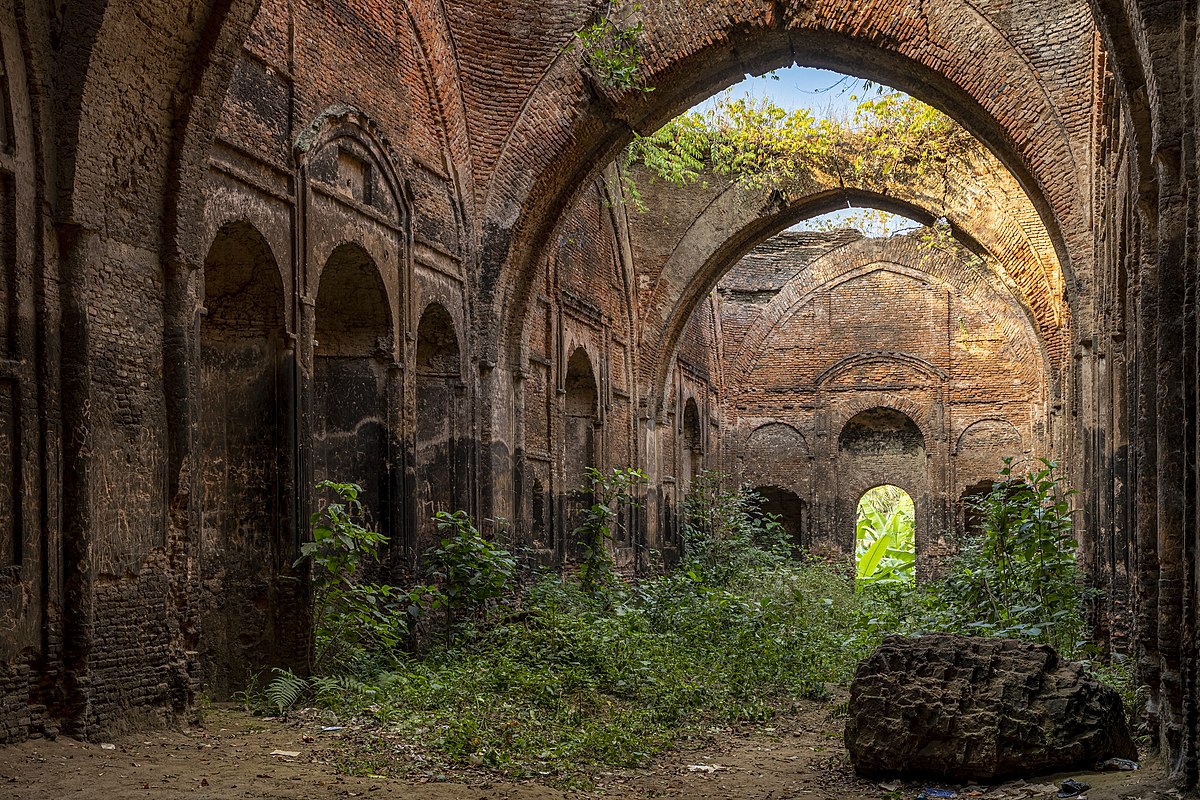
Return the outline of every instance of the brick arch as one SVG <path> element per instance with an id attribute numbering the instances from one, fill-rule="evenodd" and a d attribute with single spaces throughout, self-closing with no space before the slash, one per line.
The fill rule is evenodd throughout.
<path id="1" fill-rule="evenodd" d="M 903 414 L 915 425 L 922 436 L 926 453 L 930 452 L 930 443 L 938 439 L 931 435 L 930 424 L 928 419 L 929 409 L 923 408 L 917 403 L 906 397 L 891 397 L 882 401 L 878 393 L 863 393 L 868 396 L 860 396 L 840 404 L 830 410 L 834 411 L 830 419 L 829 430 L 838 432 L 834 439 L 835 447 L 848 423 L 861 413 L 879 408 L 883 408 Z"/>
<path id="2" fill-rule="evenodd" d="M 845 374 L 863 366 L 882 364 L 892 364 L 901 365 L 914 372 L 928 376 L 938 384 L 950 379 L 947 373 L 924 359 L 904 352 L 888 351 L 877 351 L 866 353 L 858 353 L 842 359 L 829 367 L 817 376 L 813 383 L 818 387 L 825 386 Z"/>
<path id="3" fill-rule="evenodd" d="M 758 319 L 747 332 L 741 344 L 730 360 L 730 373 L 744 380 L 754 363 L 764 350 L 766 343 L 796 310 L 808 304 L 818 294 L 878 272 L 888 272 L 916 281 L 928 280 L 935 276 L 889 259 L 876 261 L 876 254 L 868 252 L 856 259 L 853 252 L 847 254 L 843 248 L 836 251 L 837 260 L 824 257 L 818 260 L 819 264 L 837 267 L 837 262 L 844 264 L 842 271 L 824 277 L 818 267 L 811 270 L 811 277 L 803 281 L 792 279 L 771 301 Z"/>
<path id="4" fill-rule="evenodd" d="M 764 440 L 773 439 L 780 442 L 787 440 L 793 442 L 795 457 L 811 460 L 813 454 L 806 437 L 797 427 L 790 423 L 776 420 L 759 423 L 742 440 L 738 452 L 738 457 L 744 471 L 755 463 L 752 447 L 761 446 Z M 750 475 L 756 475 L 757 471 L 750 471 Z"/>
<path id="5" fill-rule="evenodd" d="M 206 590 L 200 613 L 205 634 L 200 650 L 211 692 L 222 698 L 244 688 L 249 675 L 276 663 L 302 665 L 308 642 L 307 619 L 286 609 L 304 601 L 302 587 L 282 577 L 295 557 L 293 548 L 294 466 L 287 443 L 296 408 L 289 402 L 286 378 L 294 353 L 285 333 L 285 289 L 278 262 L 267 238 L 250 222 L 225 223 L 214 238 L 204 262 L 202 298 L 204 310 L 197 333 L 198 410 L 195 435 L 200 488 L 196 569 Z"/>
<path id="6" fill-rule="evenodd" d="M 315 328 L 320 347 L 328 349 L 332 342 L 320 341 L 322 334 L 336 336 L 336 349 L 350 348 L 346 355 L 367 356 L 375 349 L 371 340 L 387 336 L 393 332 L 393 307 L 378 262 L 361 244 L 347 241 L 334 247 L 322 265 L 316 295 L 314 310 Z"/>
<path id="7" fill-rule="evenodd" d="M 246 220 L 241 219 L 223 224 L 213 238 L 205 257 L 203 297 L 206 315 L 203 324 L 231 327 L 246 325 L 253 327 L 269 326 L 283 328 L 286 320 L 284 278 L 271 243 L 258 227 Z M 222 274 L 236 268 L 239 272 L 233 276 Z"/>
<path id="8" fill-rule="evenodd" d="M 342 141 L 352 143 L 368 155 L 372 166 L 379 170 L 388 193 L 388 208 L 378 210 L 393 213 L 395 224 L 404 225 L 411 216 L 411 204 L 409 194 L 404 190 L 402 157 L 388 139 L 381 125 L 363 110 L 349 104 L 338 104 L 329 107 L 316 117 L 296 139 L 293 149 L 293 156 L 301 169 L 312 170 L 313 162 Z"/>
<path id="9" fill-rule="evenodd" d="M 444 377 L 454 374 L 458 380 L 462 380 L 464 364 L 461 336 L 456 322 L 444 304 L 433 300 L 426 305 L 420 314 L 416 337 L 416 359 L 415 368 L 418 374 L 437 375 Z"/>
<path id="10" fill-rule="evenodd" d="M 588 86 L 565 56 L 550 58 L 513 119 L 514 128 L 500 149 L 485 203 L 484 261 L 500 276 L 490 290 L 493 313 L 503 321 L 497 330 L 509 340 L 496 343 L 514 360 L 513 339 L 530 300 L 525 279 L 555 224 L 555 209 L 564 207 L 585 181 L 615 156 L 634 130 L 648 132 L 693 103 L 749 74 L 796 63 L 842 70 L 893 85 L 952 113 L 993 150 L 1026 190 L 1051 234 L 1061 261 L 1077 274 L 1090 273 L 1086 192 L 1074 157 L 1086 148 L 1087 121 L 1075 108 L 1090 98 L 1094 35 L 1088 8 L 1078 1 L 1056 10 L 1066 44 L 1054 65 L 1073 78 L 1044 85 L 1038 74 L 1051 64 L 1035 50 L 1035 38 L 1019 14 L 1000 23 L 964 1 L 914 7 L 901 3 L 866 4 L 829 0 L 813 7 L 788 4 L 739 4 L 685 13 L 672 2 L 646 11 L 648 61 L 645 78 L 658 90 L 647 95 L 633 91 L 612 95 Z M 573 102 L 577 111 L 564 117 L 562 110 Z"/>
<path id="11" fill-rule="evenodd" d="M 85 0 L 71 4 L 58 45 L 75 62 L 62 70 L 63 107 L 79 108 L 79 114 L 67 116 L 61 129 L 60 185 L 70 219 L 86 228 L 118 227 L 118 219 L 131 226 L 161 226 L 161 239 L 172 258 L 193 265 L 203 258 L 203 236 L 198 224 L 203 218 L 205 165 L 232 71 L 259 4 L 258 0 L 229 0 L 184 4 L 160 0 L 150 10 L 136 0 Z M 111 202 L 136 191 L 142 201 L 128 204 Z M 134 187 L 126 181 L 134 174 L 141 178 Z"/>
<path id="12" fill-rule="evenodd" d="M 747 332 L 740 346 L 730 359 L 729 374 L 745 378 L 769 337 L 796 309 L 810 301 L 817 293 L 882 269 L 919 281 L 937 281 L 967 295 L 968 288 L 963 270 L 955 269 L 950 257 L 922 251 L 906 237 L 884 240 L 863 239 L 832 251 L 813 262 L 803 280 L 793 279 L 769 304 L 760 317 Z M 1034 353 L 1042 360 L 1037 372 L 1048 381 L 1052 379 L 1051 362 L 1042 340 L 1031 334 Z M 922 268 L 913 267 L 899 262 L 901 258 L 920 261 Z M 1010 296 L 1009 300 L 1027 316 L 1028 310 Z"/>
<path id="13" fill-rule="evenodd" d="M 1000 429 L 1006 434 L 1015 437 L 1018 447 L 1023 450 L 1025 446 L 1025 438 L 1017 427 L 1008 420 L 1000 418 L 983 418 L 975 421 L 965 428 L 958 438 L 955 447 L 955 455 L 964 454 L 964 448 L 967 444 L 969 435 L 977 435 L 986 428 Z"/>
<path id="14" fill-rule="evenodd" d="M 999 165 L 993 162 L 995 179 L 984 181 L 965 175 L 959 185 L 969 187 L 948 197 L 939 197 L 941 189 L 911 185 L 843 189 L 837 176 L 817 176 L 788 195 L 795 199 L 780 202 L 779 193 L 758 192 L 752 195 L 734 186 L 723 192 L 692 221 L 657 276 L 653 287 L 640 304 L 645 310 L 639 336 L 644 352 L 642 366 L 644 383 L 650 390 L 660 386 L 694 309 L 729 269 L 761 242 L 800 221 L 851 204 L 898 213 L 929 224 L 935 214 L 945 216 L 968 249 L 991 256 L 992 265 L 1031 317 L 1046 354 L 1059 373 L 1070 363 L 1070 311 L 1063 301 L 1063 275 L 1048 235 L 1028 199 L 1011 179 L 1004 180 Z M 1019 210 L 1013 214 L 996 210 L 996 194 L 1004 198 L 998 205 Z M 713 239 L 713 230 L 729 231 L 720 239 Z"/>
<path id="15" fill-rule="evenodd" d="M 861 503 L 863 497 L 872 490 L 886 486 L 893 486 L 900 489 L 906 493 L 915 503 L 917 496 L 911 487 L 902 485 L 905 481 L 901 480 L 898 482 L 880 482 L 868 481 L 862 484 L 865 488 L 853 490 L 850 495 L 855 496 L 855 506 Z"/>
<path id="16" fill-rule="evenodd" d="M 754 427 L 746 437 L 743 443 L 743 449 L 757 436 L 764 435 L 767 430 L 779 430 L 782 434 L 795 439 L 799 444 L 804 455 L 810 456 L 811 452 L 806 439 L 801 431 L 790 423 L 778 420 L 771 420 L 761 423 Z"/>

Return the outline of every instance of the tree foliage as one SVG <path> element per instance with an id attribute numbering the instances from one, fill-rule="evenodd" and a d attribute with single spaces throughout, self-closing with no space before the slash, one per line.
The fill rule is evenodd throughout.
<path id="1" fill-rule="evenodd" d="M 636 491 L 649 481 L 643 472 L 633 468 L 616 468 L 607 473 L 589 466 L 586 473 L 587 486 L 579 492 L 590 500 L 589 505 L 584 511 L 582 524 L 574 531 L 584 552 L 579 571 L 581 584 L 585 591 L 592 592 L 608 583 L 613 576 L 613 565 L 610 544 L 620 531 L 622 510 L 637 507 Z"/>
<path id="2" fill-rule="evenodd" d="M 328 670 L 336 663 L 343 663 L 365 652 L 393 650 L 408 634 L 409 593 L 396 587 L 366 580 L 363 573 L 366 566 L 379 560 L 379 549 L 389 540 L 363 524 L 364 511 L 360 500 L 361 487 L 355 484 L 323 481 L 316 488 L 333 494 L 333 499 L 310 517 L 312 539 L 302 545 L 297 565 L 306 561 L 311 562 L 315 637 L 314 671 Z"/>

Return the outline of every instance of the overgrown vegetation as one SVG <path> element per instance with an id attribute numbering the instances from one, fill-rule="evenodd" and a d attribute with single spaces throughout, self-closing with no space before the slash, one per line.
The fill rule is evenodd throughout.
<path id="1" fill-rule="evenodd" d="M 310 517 L 312 540 L 303 544 L 297 566 L 304 562 L 310 563 L 315 635 L 313 670 L 319 674 L 348 663 L 366 653 L 389 652 L 401 644 L 409 632 L 410 610 L 421 591 L 405 592 L 388 584 L 365 579 L 364 571 L 379 559 L 379 548 L 387 542 L 386 537 L 362 525 L 361 486 L 324 481 L 317 485 L 317 490 L 330 493 L 335 498 Z"/>
<path id="2" fill-rule="evenodd" d="M 577 31 L 567 50 L 578 49 L 584 66 L 600 86 L 617 91 L 632 89 L 648 93 L 654 89 L 646 85 L 639 74 L 643 61 L 638 42 L 644 30 L 643 23 L 635 18 L 641 8 L 640 3 L 629 4 L 611 0 L 602 5 L 592 22 Z"/>
<path id="3" fill-rule="evenodd" d="M 771 189 L 786 197 L 796 179 L 817 172 L 838 177 L 846 185 L 868 179 L 906 183 L 933 177 L 945 181 L 951 164 L 972 154 L 978 146 L 972 136 L 949 117 L 904 93 L 888 92 L 863 101 L 849 119 L 816 118 L 805 109 L 789 111 L 766 99 L 719 98 L 710 111 L 692 111 L 679 116 L 650 136 L 637 136 L 624 153 L 625 192 L 635 206 L 645 208 L 632 168 L 639 165 L 655 177 L 682 186 L 716 177 L 728 179 L 747 189 Z"/>
<path id="4" fill-rule="evenodd" d="M 1009 458 L 990 492 L 976 503 L 983 531 L 964 542 L 940 579 L 918 587 L 910 605 L 917 610 L 916 627 L 978 635 L 1024 638 L 1047 642 L 1069 656 L 1087 656 L 1087 625 L 1083 613 L 1085 586 L 1075 558 L 1076 547 L 1068 493 L 1061 489 L 1054 462 L 1043 460 L 1027 472 L 1020 473 Z"/>
<path id="5" fill-rule="evenodd" d="M 337 498 L 314 518 L 314 540 L 304 551 L 313 562 L 318 629 L 318 673 L 309 680 L 279 669 L 260 698 L 264 708 L 278 714 L 301 702 L 320 706 L 363 732 L 339 762 L 348 772 L 433 773 L 451 766 L 475 766 L 572 785 L 603 768 L 636 764 L 682 737 L 740 721 L 764 720 L 849 679 L 856 664 L 887 634 L 941 630 L 1042 640 L 1078 655 L 1084 630 L 1069 511 L 1050 462 L 1022 475 L 1008 463 L 995 488 L 980 504 L 984 531 L 950 560 L 941 579 L 923 584 L 883 579 L 857 583 L 848 565 L 797 558 L 778 521 L 758 511 L 756 497 L 729 486 L 727 477 L 710 472 L 696 479 L 686 505 L 683 562 L 669 574 L 638 579 L 619 578 L 607 552 L 621 508 L 631 506 L 644 477 L 634 469 L 588 474 L 592 503 L 576 531 L 586 555 L 573 570 L 517 573 L 518 558 L 484 537 L 463 513 L 438 515 L 444 539 L 424 557 L 430 584 L 405 591 L 357 581 L 383 539 L 360 525 L 357 487 L 323 483 Z M 866 511 L 874 526 L 903 515 L 894 502 L 883 500 Z M 1119 662 L 1107 674 L 1120 680 Z"/>
<path id="6" fill-rule="evenodd" d="M 641 471 L 630 468 L 616 468 L 607 474 L 591 466 L 586 471 L 587 486 L 583 493 L 589 502 L 583 513 L 583 521 L 575 532 L 584 551 L 578 573 L 581 587 L 588 592 L 593 592 L 609 584 L 614 578 L 611 548 L 621 527 L 622 512 L 637 506 L 635 491 L 648 480 Z"/>

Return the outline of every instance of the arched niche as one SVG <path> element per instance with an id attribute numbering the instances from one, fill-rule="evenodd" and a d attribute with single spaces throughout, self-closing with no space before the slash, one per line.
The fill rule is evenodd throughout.
<path id="1" fill-rule="evenodd" d="M 396 533 L 393 484 L 389 378 L 391 339 L 391 311 L 377 266 L 364 249 L 354 244 L 343 244 L 334 250 L 321 270 L 315 310 L 315 339 L 313 353 L 313 452 L 315 481 L 355 482 L 364 488 L 363 500 L 371 525 L 393 538 Z"/>
<path id="2" fill-rule="evenodd" d="M 582 486 L 585 480 L 587 468 L 596 466 L 596 429 L 598 422 L 598 391 L 597 382 L 590 358 L 584 348 L 579 347 L 572 354 L 568 362 L 564 383 L 565 392 L 564 403 L 565 428 L 564 435 L 564 465 L 568 486 Z"/>
<path id="3" fill-rule="evenodd" d="M 1018 457 L 1024 450 L 1021 432 L 1011 422 L 1001 419 L 985 419 L 976 421 L 966 428 L 959 437 L 955 453 L 959 456 L 994 458 L 996 471 L 1000 468 L 1004 457 Z"/>
<path id="4" fill-rule="evenodd" d="M 285 337 L 283 282 L 276 259 L 264 237 L 248 223 L 236 222 L 220 228 L 203 264 L 203 305 L 199 328 L 199 440 L 201 479 L 200 573 L 205 592 L 202 614 L 204 660 L 209 691 L 216 697 L 227 698 L 264 667 L 302 664 L 307 626 L 306 615 L 296 612 L 298 583 L 279 580 L 296 556 L 292 500 L 295 488 L 291 441 L 293 353 Z"/>
<path id="5" fill-rule="evenodd" d="M 907 459 L 925 456 L 925 438 L 917 424 L 904 413 L 891 408 L 877 407 L 860 412 L 846 422 L 839 435 L 838 442 L 839 451 L 856 458 Z"/>
<path id="6" fill-rule="evenodd" d="M 439 303 L 431 303 L 423 312 L 418 326 L 415 369 L 416 405 L 415 460 L 417 484 L 417 553 L 421 553 L 436 541 L 437 530 L 433 517 L 438 511 L 453 512 L 462 506 L 466 465 L 460 461 L 459 436 L 463 386 L 461 356 L 456 326 L 447 309 Z"/>
<path id="7" fill-rule="evenodd" d="M 805 436 L 792 425 L 781 422 L 767 422 L 754 428 L 743 443 L 740 456 L 741 478 L 746 481 L 771 485 L 792 486 L 807 477 L 808 463 L 811 455 Z"/>

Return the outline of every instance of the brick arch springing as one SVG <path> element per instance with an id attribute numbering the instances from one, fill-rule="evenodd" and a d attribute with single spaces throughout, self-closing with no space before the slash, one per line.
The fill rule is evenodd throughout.
<path id="1" fill-rule="evenodd" d="M 500 147 L 483 216 L 497 221 L 485 235 L 483 257 L 501 276 L 489 294 L 507 341 L 498 343 L 511 360 L 519 355 L 512 345 L 529 300 L 521 277 L 555 225 L 554 213 L 628 141 L 630 127 L 646 132 L 705 96 L 736 81 L 747 72 L 758 72 L 796 62 L 843 70 L 894 85 L 951 112 L 1000 156 L 1032 198 L 1070 275 L 1087 275 L 1091 257 L 1086 221 L 1086 195 L 1074 157 L 1085 151 L 1087 122 L 1069 100 L 1082 107 L 1090 97 L 1094 37 L 1087 8 L 1080 2 L 1059 10 L 1058 22 L 1067 42 L 1055 63 L 1071 78 L 1051 86 L 1041 83 L 1032 34 L 1010 19 L 1011 31 L 963 2 L 924 6 L 827 2 L 810 9 L 777 4 L 708 9 L 712 13 L 679 15 L 671 4 L 648 13 L 651 57 L 646 77 L 658 90 L 645 97 L 636 91 L 576 104 L 577 113 L 564 117 L 551 111 L 564 106 L 563 97 L 587 94 L 561 58 L 551 58 L 514 119 L 515 130 Z"/>

